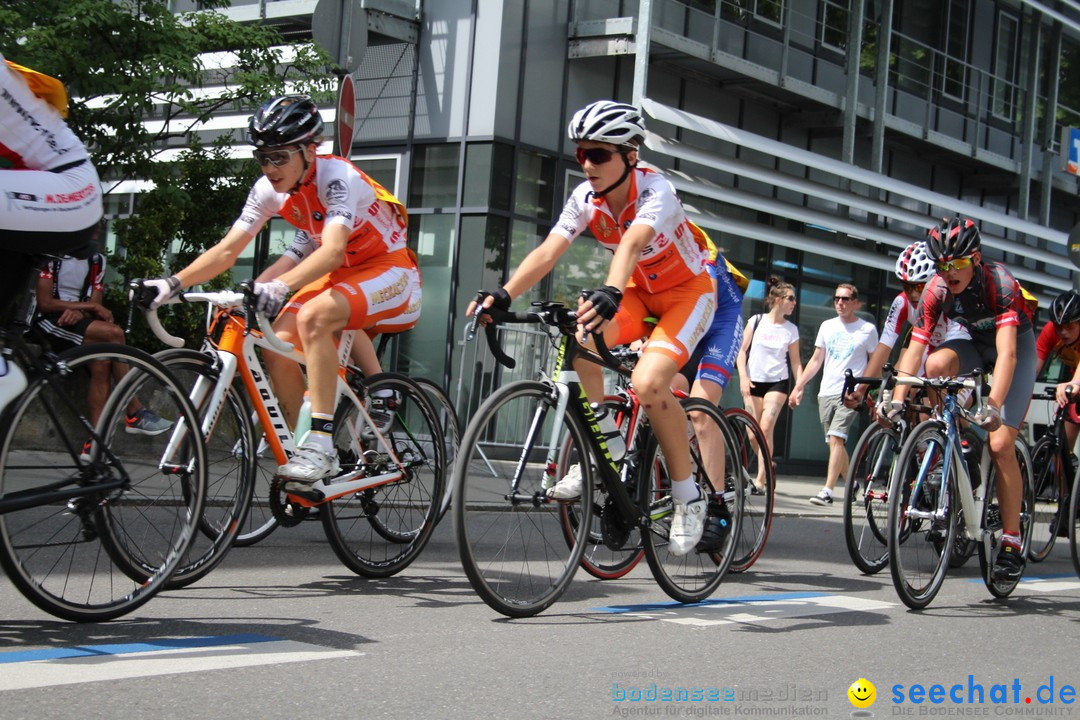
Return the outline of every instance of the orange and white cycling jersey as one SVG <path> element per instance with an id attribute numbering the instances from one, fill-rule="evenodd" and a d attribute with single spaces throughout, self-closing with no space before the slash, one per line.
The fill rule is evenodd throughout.
<path id="1" fill-rule="evenodd" d="M 407 247 L 407 218 L 404 208 L 396 198 L 346 159 L 334 156 L 318 156 L 315 161 L 315 167 L 296 191 L 289 193 L 276 193 L 266 177 L 260 177 L 250 192 L 242 213 L 232 226 L 255 236 L 269 219 L 277 214 L 299 230 L 289 254 L 299 261 L 320 245 L 324 227 L 334 224 L 345 225 L 350 231 L 343 267 L 355 267 L 373 258 L 381 257 Z"/>
<path id="2" fill-rule="evenodd" d="M 572 241 L 588 227 L 602 245 L 614 253 L 624 232 L 634 225 L 644 224 L 653 228 L 656 234 L 642 252 L 630 283 L 649 293 L 660 292 L 682 284 L 706 271 L 707 251 L 697 240 L 671 183 L 659 173 L 639 168 L 630 175 L 631 186 L 628 203 L 618 219 L 613 217 L 604 199 L 594 197 L 589 183 L 585 182 L 578 186 L 570 196 L 558 221 L 551 231 Z"/>

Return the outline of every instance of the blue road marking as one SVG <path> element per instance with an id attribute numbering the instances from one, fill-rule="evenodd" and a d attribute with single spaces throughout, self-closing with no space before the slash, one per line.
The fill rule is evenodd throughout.
<path id="1" fill-rule="evenodd" d="M 825 597 L 832 594 L 821 592 L 790 592 L 781 593 L 710 599 L 698 603 L 686 604 L 675 601 L 629 605 L 620 605 L 592 608 L 593 611 L 617 614 L 622 613 L 644 613 L 681 608 L 705 607 L 719 605 L 730 605 L 759 602 L 794 600 Z"/>
<path id="2" fill-rule="evenodd" d="M 188 649 L 271 642 L 279 638 L 255 634 L 237 634 L 233 635 L 184 638 L 172 638 L 133 643 L 80 646 L 66 648 L 47 648 L 35 650 L 0 652 L 0 664 L 113 655 L 152 652 L 181 649 Z"/>

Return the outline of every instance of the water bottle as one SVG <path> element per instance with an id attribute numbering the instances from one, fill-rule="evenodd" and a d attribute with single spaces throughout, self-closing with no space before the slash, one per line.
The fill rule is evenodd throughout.
<path id="1" fill-rule="evenodd" d="M 601 431 L 605 437 L 608 450 L 613 460 L 618 461 L 622 459 L 625 454 L 626 448 L 625 441 L 610 412 L 594 403 L 592 406 L 599 424 Z"/>
<path id="2" fill-rule="evenodd" d="M 0 411 L 26 389 L 28 383 L 25 375 L 20 367 L 10 362 L 8 358 L 0 356 Z"/>
<path id="3" fill-rule="evenodd" d="M 297 422 L 294 435 L 294 440 L 296 447 L 300 447 L 306 439 L 311 429 L 311 410 L 310 393 L 305 390 L 303 401 L 299 411 Z"/>

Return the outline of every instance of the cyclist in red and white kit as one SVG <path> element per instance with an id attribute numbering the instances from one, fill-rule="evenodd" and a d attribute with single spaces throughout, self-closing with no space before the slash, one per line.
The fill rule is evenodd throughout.
<path id="1" fill-rule="evenodd" d="M 0 305 L 5 304 L 21 289 L 21 281 L 31 268 L 31 255 L 37 253 L 63 254 L 90 241 L 103 214 L 102 195 L 98 175 L 85 146 L 63 121 L 67 111 L 67 95 L 60 81 L 11 62 L 0 55 L 0 213 L 0 243 L 10 254 L 5 264 L 0 299 Z"/>
<path id="2" fill-rule="evenodd" d="M 1057 354 L 1065 366 L 1065 371 L 1070 373 L 1070 379 L 1058 385 L 1056 395 L 1058 403 L 1063 406 L 1080 396 L 1080 292 L 1069 290 L 1055 298 L 1050 307 L 1051 321 L 1044 326 L 1036 341 L 1036 376 L 1042 369 L 1044 364 L 1052 355 Z M 1077 438 L 1080 433 L 1080 417 L 1075 404 L 1069 404 L 1065 417 L 1065 428 L 1067 445 L 1071 450 L 1075 448 Z"/>
<path id="3" fill-rule="evenodd" d="M 401 202 L 343 157 L 315 155 L 324 123 L 313 101 L 307 95 L 289 95 L 267 101 L 250 120 L 248 134 L 263 173 L 253 188 L 239 218 L 222 240 L 174 276 L 144 282 L 158 292 L 151 305 L 158 305 L 185 287 L 204 282 L 231 268 L 239 254 L 270 218 L 279 215 L 299 230 L 291 249 L 256 279 L 257 309 L 272 317 L 285 308 L 273 327 L 279 336 L 304 350 L 313 421 L 307 439 L 288 463 L 279 467 L 279 474 L 288 479 L 284 489 L 302 491 L 313 483 L 340 471 L 331 440 L 338 368 L 336 334 L 345 329 L 364 330 L 355 339 L 371 345 L 367 335 L 390 327 L 399 330 L 414 326 L 419 317 L 420 278 L 415 257 L 407 247 L 407 216 Z M 266 354 L 265 360 L 287 420 L 294 425 L 306 383 L 298 365 L 276 354 Z"/>
<path id="4" fill-rule="evenodd" d="M 974 418 L 989 434 L 989 447 L 999 478 L 998 496 L 1003 530 L 1002 543 L 991 573 L 999 581 L 1014 581 L 1022 575 L 1025 566 L 1020 535 L 1022 479 L 1014 447 L 1019 428 L 1025 418 L 1035 380 L 1035 343 L 1027 305 L 1019 284 L 1002 264 L 982 259 L 980 234 L 973 220 L 957 218 L 930 229 L 927 249 L 937 266 L 937 275 L 926 285 L 910 344 L 896 367 L 901 374 L 914 374 L 941 316 L 959 323 L 969 331 L 971 339 L 946 341 L 926 357 L 926 376 L 952 377 L 977 369 L 992 370 L 993 382 L 985 413 Z M 880 410 L 886 420 L 899 414 L 908 386 L 899 385 L 891 406 Z"/>

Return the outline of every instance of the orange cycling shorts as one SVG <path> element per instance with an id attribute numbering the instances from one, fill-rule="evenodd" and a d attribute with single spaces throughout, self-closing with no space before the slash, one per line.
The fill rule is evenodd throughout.
<path id="1" fill-rule="evenodd" d="M 715 309 L 716 294 L 711 279 L 707 273 L 701 273 L 688 281 L 670 289 L 655 293 L 648 293 L 633 285 L 627 287 L 621 305 L 613 320 L 617 327 L 617 340 L 611 344 L 624 344 L 648 336 L 643 352 L 658 352 L 671 357 L 680 368 L 688 361 L 695 347 L 711 326 Z M 655 317 L 660 320 L 654 327 L 643 320 L 648 317 Z"/>

